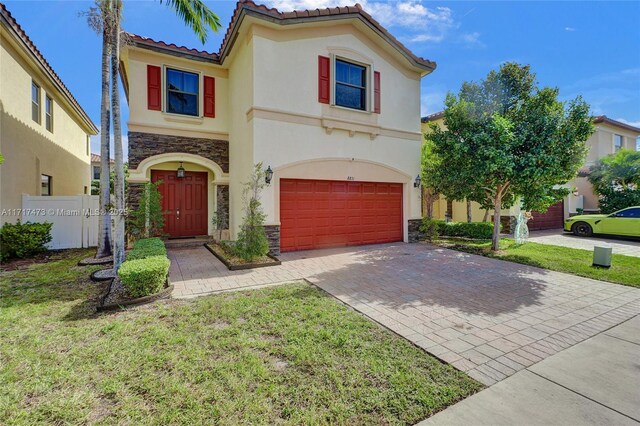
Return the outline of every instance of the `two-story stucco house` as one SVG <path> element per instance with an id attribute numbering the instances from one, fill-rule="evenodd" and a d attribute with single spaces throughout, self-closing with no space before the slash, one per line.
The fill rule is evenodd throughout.
<path id="1" fill-rule="evenodd" d="M 129 103 L 129 206 L 137 207 L 144 182 L 162 180 L 160 188 L 166 213 L 165 230 L 172 238 L 212 234 L 211 218 L 215 211 L 228 211 L 230 236 L 235 239 L 243 217 L 242 191 L 255 163 L 273 171 L 273 179 L 261 196 L 272 253 L 326 247 L 410 240 L 415 236 L 421 215 L 420 192 L 413 184 L 420 171 L 420 79 L 435 69 L 435 63 L 415 56 L 359 6 L 288 12 L 282 12 L 247 1 L 238 2 L 219 53 L 209 53 L 133 35 L 122 53 L 122 75 Z"/>
<path id="2" fill-rule="evenodd" d="M 594 118 L 594 123 L 596 127 L 596 131 L 587 141 L 587 145 L 589 149 L 584 167 L 581 169 L 578 177 L 570 182 L 569 185 L 576 188 L 578 194 L 583 196 L 583 209 L 587 212 L 592 212 L 599 211 L 598 202 L 598 196 L 594 194 L 592 186 L 587 178 L 590 167 L 594 165 L 598 160 L 608 155 L 613 154 L 622 149 L 638 150 L 637 140 L 640 135 L 640 128 L 635 127 L 619 121 L 611 119 L 603 115 Z"/>
<path id="3" fill-rule="evenodd" d="M 595 131 L 586 142 L 589 149 L 585 163 L 577 177 L 566 184 L 567 188 L 572 188 L 576 190 L 562 201 L 552 206 L 544 213 L 532 212 L 532 219 L 528 223 L 529 230 L 562 229 L 564 220 L 581 208 L 588 212 L 599 211 L 598 204 L 598 198 L 587 178 L 590 167 L 594 165 L 596 161 L 621 149 L 637 150 L 637 139 L 640 135 L 640 129 L 602 115 L 594 118 Z M 434 217 L 440 219 L 450 218 L 454 221 L 467 221 L 466 202 L 449 202 L 441 196 L 434 205 L 433 210 Z M 438 112 L 421 119 L 423 135 L 430 132 L 430 125 L 435 124 L 444 128 L 444 112 Z M 503 221 L 503 232 L 509 232 L 515 216 L 520 212 L 519 205 L 508 209 L 504 209 L 501 213 Z M 472 221 L 481 221 L 485 213 L 476 203 L 472 203 Z"/>
<path id="4" fill-rule="evenodd" d="M 88 194 L 90 186 L 89 165 L 90 161 L 89 136 L 97 134 L 97 128 L 43 56 L 4 5 L 0 3 L 0 151 L 5 159 L 0 169 L 0 224 L 16 221 L 21 216 L 14 211 L 22 207 L 22 194 L 35 195 L 71 195 Z"/>

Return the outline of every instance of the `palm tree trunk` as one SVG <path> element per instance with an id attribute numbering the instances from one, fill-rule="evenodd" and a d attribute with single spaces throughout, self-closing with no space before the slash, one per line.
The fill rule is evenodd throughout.
<path id="1" fill-rule="evenodd" d="M 471 201 L 467 199 L 466 202 L 467 218 L 467 222 L 470 223 L 472 222 L 472 208 Z"/>
<path id="2" fill-rule="evenodd" d="M 98 245 L 96 254 L 96 258 L 102 258 L 112 255 L 111 238 L 111 218 L 109 212 L 111 207 L 110 194 L 110 117 L 109 94 L 109 60 L 111 51 L 109 21 L 107 5 L 103 4 L 101 7 L 102 26 L 102 54 L 101 119 L 100 150 L 101 160 L 99 205 L 100 209 L 98 237 Z"/>
<path id="3" fill-rule="evenodd" d="M 120 266 L 125 260 L 125 227 L 124 204 L 124 166 L 120 114 L 120 104 L 118 79 L 119 73 L 120 33 L 120 22 L 121 0 L 111 0 L 112 12 L 111 83 L 112 118 L 114 135 L 115 178 L 114 187 L 115 209 L 116 209 L 114 229 L 114 272 L 117 272 Z"/>

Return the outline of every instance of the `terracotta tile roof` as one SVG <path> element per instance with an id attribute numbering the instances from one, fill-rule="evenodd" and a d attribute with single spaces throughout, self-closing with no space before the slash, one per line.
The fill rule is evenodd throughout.
<path id="1" fill-rule="evenodd" d="M 27 51 L 42 67 L 63 95 L 81 117 L 84 122 L 91 130 L 93 135 L 98 133 L 98 129 L 61 79 L 55 72 L 51 66 L 15 19 L 11 14 L 3 3 L 0 3 L 0 22 L 3 22 L 9 30 L 9 33 L 14 35 L 23 44 Z"/>
<path id="2" fill-rule="evenodd" d="M 90 157 L 91 157 L 91 163 L 99 163 L 101 160 L 101 155 L 95 154 L 92 153 Z M 110 159 L 110 164 L 113 164 L 115 160 L 111 159 Z"/>
<path id="3" fill-rule="evenodd" d="M 425 123 L 437 120 L 444 117 L 444 111 L 440 111 L 440 112 L 435 113 L 421 118 L 421 122 L 424 123 Z"/>
<path id="4" fill-rule="evenodd" d="M 186 54 L 197 56 L 207 59 L 212 60 L 217 62 L 219 59 L 218 54 L 199 50 L 191 48 L 187 48 L 186 46 L 179 46 L 173 43 L 167 43 L 161 40 L 156 40 L 131 33 L 127 33 L 127 34 L 131 41 L 135 44 L 149 45 L 176 51 L 184 52 Z"/>
<path id="5" fill-rule="evenodd" d="M 594 123 L 598 124 L 599 123 L 604 123 L 619 127 L 640 134 L 640 128 L 631 125 L 615 120 L 609 118 L 605 115 L 602 115 L 594 117 Z"/>
<path id="6" fill-rule="evenodd" d="M 200 51 L 182 46 L 178 46 L 161 41 L 157 41 L 134 34 L 129 35 L 136 45 L 150 45 L 208 59 L 218 63 L 222 63 L 230 51 L 235 39 L 234 35 L 237 31 L 245 15 L 249 15 L 283 25 L 290 24 L 349 18 L 358 18 L 362 20 L 381 36 L 394 46 L 411 62 L 416 66 L 425 70 L 432 71 L 436 68 L 436 63 L 415 55 L 358 5 L 318 9 L 283 12 L 249 0 L 239 0 L 237 4 L 219 50 L 217 54 Z"/>

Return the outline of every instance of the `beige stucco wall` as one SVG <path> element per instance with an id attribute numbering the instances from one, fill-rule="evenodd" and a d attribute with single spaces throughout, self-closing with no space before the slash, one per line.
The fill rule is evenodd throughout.
<path id="1" fill-rule="evenodd" d="M 395 182 L 404 184 L 404 220 L 421 218 L 419 190 L 412 187 L 420 166 L 420 74 L 371 39 L 378 36 L 367 35 L 352 25 L 276 27 L 263 21 L 252 20 L 244 24 L 234 42 L 234 47 L 222 66 L 126 47 L 123 55 L 130 91 L 129 96 L 130 110 L 129 129 L 133 131 L 225 139 L 229 140 L 229 176 L 210 175 L 213 188 L 222 179 L 229 183 L 231 237 L 236 238 L 243 217 L 242 184 L 247 181 L 255 163 L 262 162 L 264 168 L 271 166 L 274 171 L 274 182 L 265 189 L 262 198 L 267 225 L 279 225 L 279 179 L 287 178 Z M 216 118 L 181 119 L 161 112 L 146 110 L 146 64 L 175 67 L 216 76 Z M 381 71 L 381 114 L 356 111 L 318 103 L 318 55 L 335 55 L 371 65 L 371 70 Z M 151 168 L 176 168 L 181 154 L 172 154 L 150 167 L 145 163 L 130 172 L 132 181 L 149 180 Z M 192 169 L 192 158 L 183 164 L 188 171 Z M 210 217 L 215 206 L 210 200 Z"/>
<path id="2" fill-rule="evenodd" d="M 586 141 L 589 151 L 584 165 L 591 166 L 599 159 L 608 155 L 615 153 L 614 136 L 616 134 L 623 136 L 623 148 L 636 150 L 636 138 L 640 135 L 629 130 L 625 129 L 606 123 L 597 123 L 595 133 Z"/>
<path id="3" fill-rule="evenodd" d="M 9 37 L 4 27 L 0 27 L 0 150 L 5 158 L 4 164 L 0 166 L 0 209 L 17 209 L 22 207 L 21 194 L 40 195 L 41 191 L 40 174 L 52 175 L 52 195 L 78 195 L 90 190 L 90 160 L 87 131 L 79 123 L 66 101 L 46 76 L 20 49 L 13 39 Z M 39 124 L 32 120 L 31 103 L 32 80 L 41 87 L 41 119 Z M 53 99 L 53 134 L 45 129 L 45 99 L 47 95 Z M 18 217 L 0 216 L 0 223 L 15 221 Z"/>

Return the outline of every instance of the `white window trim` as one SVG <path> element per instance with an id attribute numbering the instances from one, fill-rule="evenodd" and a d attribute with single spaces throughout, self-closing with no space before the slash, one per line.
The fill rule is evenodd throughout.
<path id="1" fill-rule="evenodd" d="M 203 73 L 200 71 L 183 67 L 166 64 L 162 65 L 161 85 L 163 104 L 162 113 L 168 116 L 182 119 L 190 121 L 195 121 L 200 122 L 204 117 L 203 112 L 204 114 L 203 84 L 204 80 Z M 168 93 L 166 80 L 167 69 L 171 69 L 196 74 L 198 75 L 198 114 L 194 116 L 168 112 Z"/>
<path id="2" fill-rule="evenodd" d="M 613 143 L 613 151 L 614 153 L 618 152 L 618 150 L 616 146 L 616 137 L 619 136 L 620 138 L 620 146 L 619 150 L 624 149 L 625 138 L 624 136 L 619 134 L 613 133 L 612 139 Z"/>
<path id="3" fill-rule="evenodd" d="M 373 99 L 374 95 L 373 78 L 373 64 L 365 62 L 345 56 L 332 53 L 330 53 L 330 105 L 335 108 L 362 113 L 369 114 L 373 113 Z M 337 59 L 347 62 L 362 66 L 366 68 L 366 109 L 363 110 L 336 105 L 335 100 L 336 74 L 336 61 Z"/>

